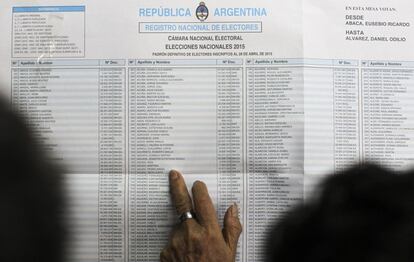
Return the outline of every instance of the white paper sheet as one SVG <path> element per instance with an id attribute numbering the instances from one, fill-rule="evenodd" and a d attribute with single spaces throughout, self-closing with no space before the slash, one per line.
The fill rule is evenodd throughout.
<path id="1" fill-rule="evenodd" d="M 207 182 L 221 221 L 227 207 L 236 201 L 241 208 L 240 215 L 244 229 L 240 240 L 237 261 L 264 261 L 264 243 L 269 226 L 295 204 L 308 196 L 323 175 L 344 169 L 354 162 L 368 160 L 380 162 L 397 169 L 407 168 L 413 165 L 414 137 L 413 105 L 414 57 L 413 3 L 408 0 L 331 1 L 325 0 L 301 1 L 182 1 L 55 1 L 4 1 L 0 3 L 0 92 L 10 98 L 18 110 L 27 116 L 38 137 L 57 160 L 67 167 L 66 187 L 70 196 L 69 214 L 72 237 L 68 261 L 158 261 L 159 253 L 166 243 L 171 226 L 178 221 L 169 204 L 167 172 L 174 168 L 183 172 L 190 187 L 196 178 Z"/>

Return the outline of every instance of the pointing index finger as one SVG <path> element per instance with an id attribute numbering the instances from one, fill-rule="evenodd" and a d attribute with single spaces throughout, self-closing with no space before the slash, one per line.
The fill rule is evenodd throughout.
<path id="1" fill-rule="evenodd" d="M 179 172 L 175 170 L 171 170 L 169 174 L 170 191 L 172 202 L 175 208 L 178 215 L 180 215 L 188 211 L 192 211 L 193 209 L 192 205 L 192 201 L 188 191 L 183 177 L 180 172 Z"/>

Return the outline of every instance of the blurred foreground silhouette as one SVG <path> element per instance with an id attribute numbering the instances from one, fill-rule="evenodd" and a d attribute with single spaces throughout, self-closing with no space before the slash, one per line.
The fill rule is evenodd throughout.
<path id="1" fill-rule="evenodd" d="M 0 261 L 7 261 L 18 262 L 22 261 L 57 262 L 62 261 L 64 228 L 62 216 L 64 200 L 61 185 L 61 173 L 58 168 L 50 163 L 22 118 L 17 116 L 6 101 L 0 99 L 0 162 L 1 166 L 0 201 L 1 214 L 0 219 Z"/>
<path id="2" fill-rule="evenodd" d="M 414 172 L 397 173 L 372 165 L 362 165 L 329 177 L 322 184 L 320 194 L 308 203 L 303 204 L 292 210 L 274 228 L 269 234 L 267 251 L 268 261 L 287 262 L 305 261 L 310 262 L 326 262 L 330 261 L 341 262 L 359 261 L 370 262 L 395 262 L 414 261 Z"/>

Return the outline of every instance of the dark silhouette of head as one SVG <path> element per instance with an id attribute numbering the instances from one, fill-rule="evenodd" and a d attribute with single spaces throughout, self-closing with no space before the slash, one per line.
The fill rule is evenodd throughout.
<path id="1" fill-rule="evenodd" d="M 410 172 L 402 173 L 396 173 L 374 165 L 361 165 L 327 178 L 322 184 L 320 194 L 308 203 L 303 204 L 297 207 L 289 213 L 274 227 L 269 236 L 267 249 L 268 261 L 287 262 L 305 261 L 310 262 L 322 262 L 333 261 L 345 262 L 353 261 L 376 262 L 396 262 L 413 261 L 414 257 L 414 173 Z"/>
<path id="2" fill-rule="evenodd" d="M 0 98 L 0 170 L 1 174 L 0 191 L 0 261 L 8 262 L 33 261 L 45 262 L 52 261 L 61 261 L 63 248 L 63 199 L 61 185 L 61 178 L 59 169 L 48 161 L 48 157 L 42 152 L 41 147 L 36 141 L 23 119 L 15 114 L 8 103 Z"/>

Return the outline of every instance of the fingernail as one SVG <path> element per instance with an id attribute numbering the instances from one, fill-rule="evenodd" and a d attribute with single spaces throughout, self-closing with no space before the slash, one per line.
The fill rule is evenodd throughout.
<path id="1" fill-rule="evenodd" d="M 231 208 L 231 214 L 234 218 L 238 218 L 239 217 L 239 213 L 237 203 L 234 203 Z"/>
<path id="2" fill-rule="evenodd" d="M 170 175 L 170 179 L 174 179 L 174 180 L 178 178 L 179 176 L 178 172 L 174 170 L 171 170 L 169 174 Z"/>

